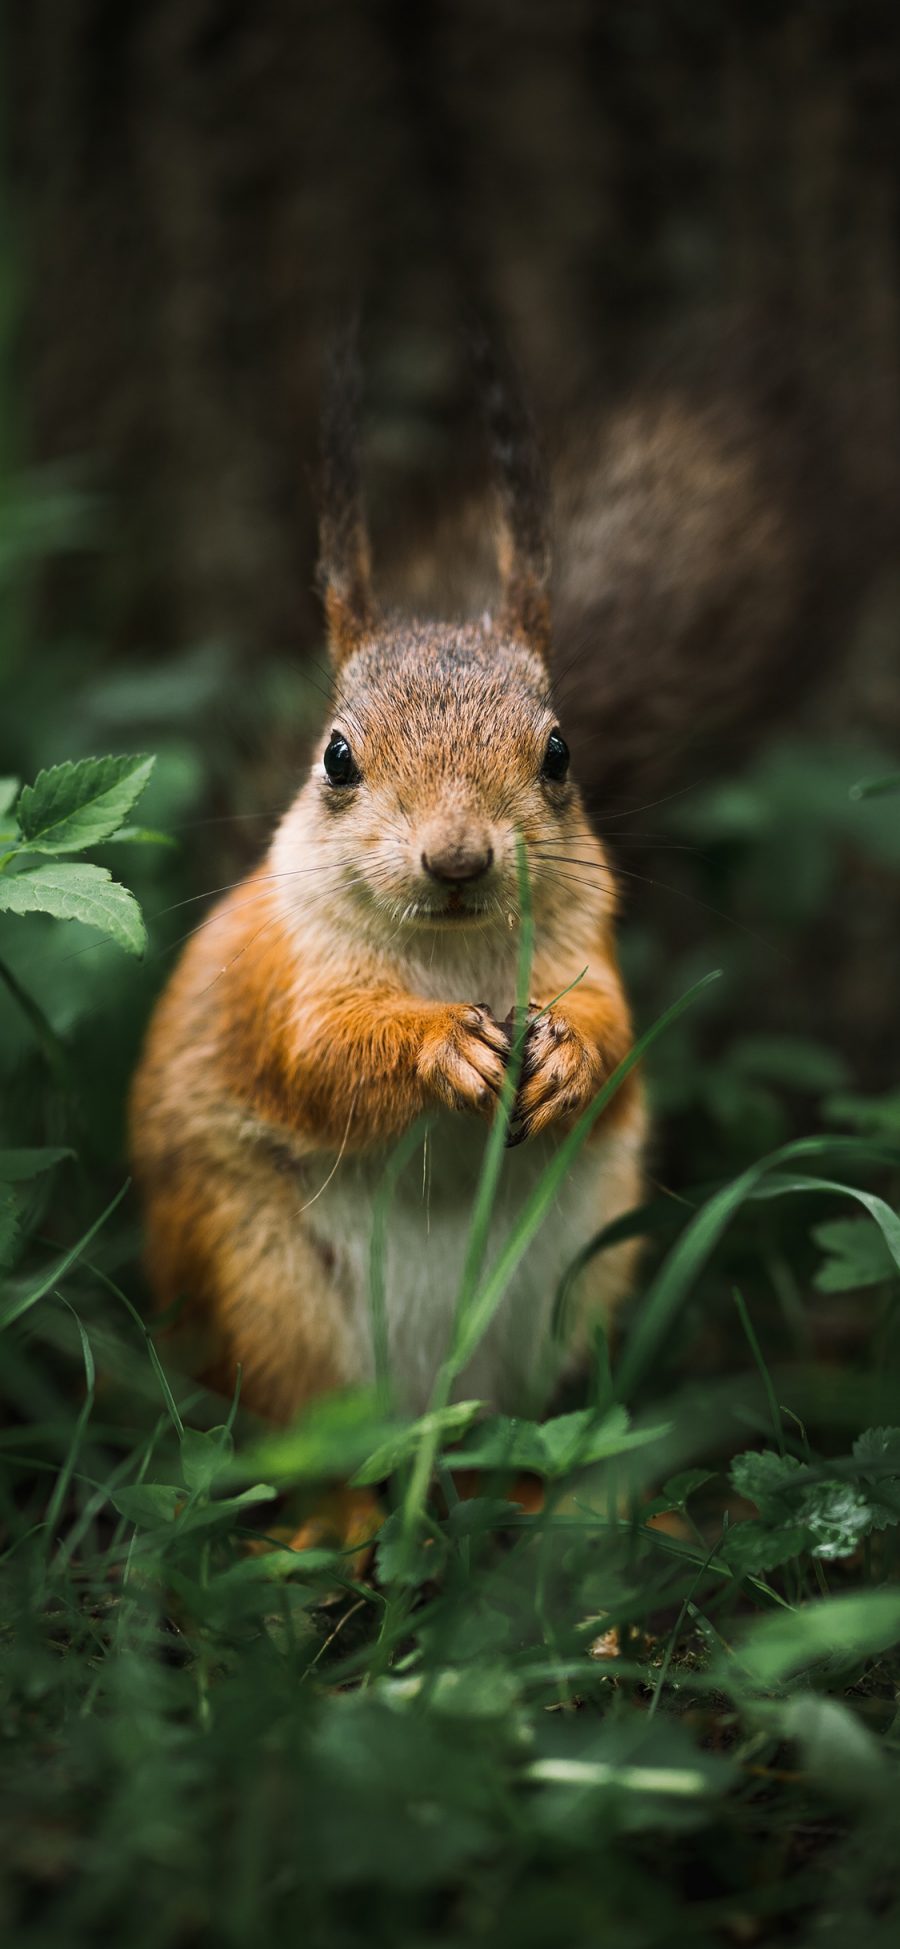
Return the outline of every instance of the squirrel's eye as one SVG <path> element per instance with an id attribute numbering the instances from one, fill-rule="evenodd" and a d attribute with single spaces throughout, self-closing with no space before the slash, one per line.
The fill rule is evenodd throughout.
<path id="1" fill-rule="evenodd" d="M 554 730 L 549 736 L 542 767 L 542 777 L 557 782 L 563 780 L 568 772 L 570 760 L 569 749 L 559 730 Z"/>
<path id="2" fill-rule="evenodd" d="M 323 761 L 326 774 L 332 784 L 338 786 L 352 785 L 359 782 L 359 775 L 349 743 L 341 734 L 334 731 L 324 752 Z"/>

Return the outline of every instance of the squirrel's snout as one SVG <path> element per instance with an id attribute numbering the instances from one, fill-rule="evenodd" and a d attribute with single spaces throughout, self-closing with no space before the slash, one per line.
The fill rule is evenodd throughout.
<path id="1" fill-rule="evenodd" d="M 493 862 L 493 848 L 489 843 L 471 844 L 459 842 L 449 844 L 432 846 L 421 854 L 421 864 L 426 873 L 436 881 L 452 885 L 460 885 L 481 879 L 489 870 Z"/>

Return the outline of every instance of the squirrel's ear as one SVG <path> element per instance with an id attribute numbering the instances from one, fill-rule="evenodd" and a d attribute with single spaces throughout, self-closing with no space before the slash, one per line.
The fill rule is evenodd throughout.
<path id="1" fill-rule="evenodd" d="M 359 421 L 361 386 L 355 320 L 332 345 L 325 385 L 321 426 L 319 551 L 318 580 L 324 606 L 332 659 L 338 668 L 374 628 L 374 611 L 370 574 L 370 556 L 362 493 L 359 442 Z"/>
<path id="2" fill-rule="evenodd" d="M 550 559 L 548 494 L 543 464 L 534 425 L 512 363 L 489 340 L 483 329 L 474 329 L 471 339 L 500 498 L 502 524 L 499 560 L 502 588 L 501 628 L 547 659 L 550 651 Z"/>

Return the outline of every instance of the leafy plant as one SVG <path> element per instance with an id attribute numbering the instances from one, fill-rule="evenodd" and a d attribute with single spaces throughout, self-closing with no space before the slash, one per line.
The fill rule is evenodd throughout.
<path id="1" fill-rule="evenodd" d="M 0 911 L 21 915 L 40 912 L 59 919 L 79 921 L 101 932 L 129 953 L 141 954 L 146 944 L 146 932 L 135 897 L 102 866 L 71 861 L 62 856 L 87 851 L 104 843 L 141 841 L 160 837 L 124 823 L 151 776 L 153 757 L 109 757 L 69 762 L 41 772 L 32 786 L 5 779 L 0 797 L 0 849 Z M 43 857 L 53 859 L 53 865 L 39 863 Z"/>
<path id="2" fill-rule="evenodd" d="M 544 1420 L 510 1420 L 454 1395 L 459 1373 L 555 1196 L 584 1127 L 497 1254 L 488 1253 L 504 1126 L 487 1147 L 450 1361 L 426 1415 L 399 1413 L 384 1370 L 372 1389 L 323 1399 L 287 1430 L 266 1430 L 174 1365 L 165 1328 L 142 1307 L 135 1231 L 112 1122 L 168 939 L 205 912 L 206 890 L 234 876 L 201 826 L 202 856 L 160 845 L 158 827 L 219 811 L 198 759 L 177 755 L 185 724 L 214 665 L 199 656 L 174 669 L 171 737 L 154 772 L 142 757 L 46 763 L 36 714 L 32 786 L 0 791 L 3 1143 L 0 1153 L 0 1390 L 8 1423 L 0 1432 L 0 1796 L 4 1833 L 0 1912 L 11 1940 L 87 1945 L 106 1939 L 180 1949 L 188 1942 L 303 1940 L 321 1946 L 600 1939 L 662 1949 L 677 1937 L 711 1949 L 730 1939 L 860 1937 L 900 1926 L 892 1810 L 900 1654 L 900 1359 L 897 1346 L 900 1129 L 892 1076 L 881 1094 L 808 1025 L 756 1021 L 754 946 L 709 922 L 700 948 L 668 955 L 666 933 L 626 923 L 644 1065 L 673 1143 L 646 1205 L 584 1257 L 630 1232 L 646 1241 L 633 1299 L 579 1387 Z M 852 827 L 882 818 L 889 799 L 848 800 L 859 760 L 794 755 L 693 812 L 723 887 L 697 879 L 700 896 L 800 930 L 832 898 L 836 833 L 884 866 L 894 841 Z M 376 1492 L 368 1552 L 329 1533 L 324 1516 L 337 1483 Z M 107 678 L 109 722 L 134 709 L 136 745 L 167 687 L 147 673 Z M 61 929 L 46 871 L 77 906 L 84 881 L 119 904 L 114 928 Z M 122 842 L 151 915 L 152 952 L 126 964 L 114 949 L 139 947 L 139 899 L 88 853 Z M 421 1132 L 397 1156 L 373 1215 L 373 1308 L 384 1304 L 383 1222 L 398 1172 L 417 1169 Z M 811 878 L 798 909 L 773 876 L 792 831 Z M 525 1508 L 514 1496 L 521 1471 L 542 1487 Z M 291 1547 L 305 1523 L 321 1523 L 313 1547 Z M 146 786 L 150 830 L 131 823 Z M 518 992 L 528 995 L 526 928 Z"/>

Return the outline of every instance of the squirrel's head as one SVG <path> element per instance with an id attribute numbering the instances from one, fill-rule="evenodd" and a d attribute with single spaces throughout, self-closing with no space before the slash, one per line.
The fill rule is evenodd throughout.
<path id="1" fill-rule="evenodd" d="M 315 818 L 318 841 L 349 889 L 390 924 L 446 928 L 484 925 L 515 912 L 517 889 L 516 836 L 525 841 L 535 900 L 566 898 L 562 858 L 584 832 L 584 814 L 569 775 L 569 752 L 552 702 L 549 666 L 549 561 L 545 489 L 531 422 L 507 370 L 501 374 L 482 340 L 476 346 L 500 489 L 499 579 L 502 593 L 495 618 L 459 625 L 399 622 L 379 616 L 372 591 L 368 540 L 362 502 L 357 434 L 359 381 L 353 340 L 346 339 L 334 357 L 323 425 L 320 579 L 336 680 L 334 714 L 303 799 L 305 821 Z"/>
<path id="2" fill-rule="evenodd" d="M 483 925 L 514 912 L 517 902 L 516 834 L 524 838 L 536 892 L 552 870 L 540 855 L 568 850 L 558 842 L 582 826 L 580 805 L 569 775 L 568 750 L 554 711 L 543 657 L 486 620 L 480 625 L 406 624 L 375 631 L 342 665 L 332 726 L 315 765 L 306 811 L 313 809 L 331 857 L 344 863 L 343 880 L 394 923 L 431 926 Z"/>

